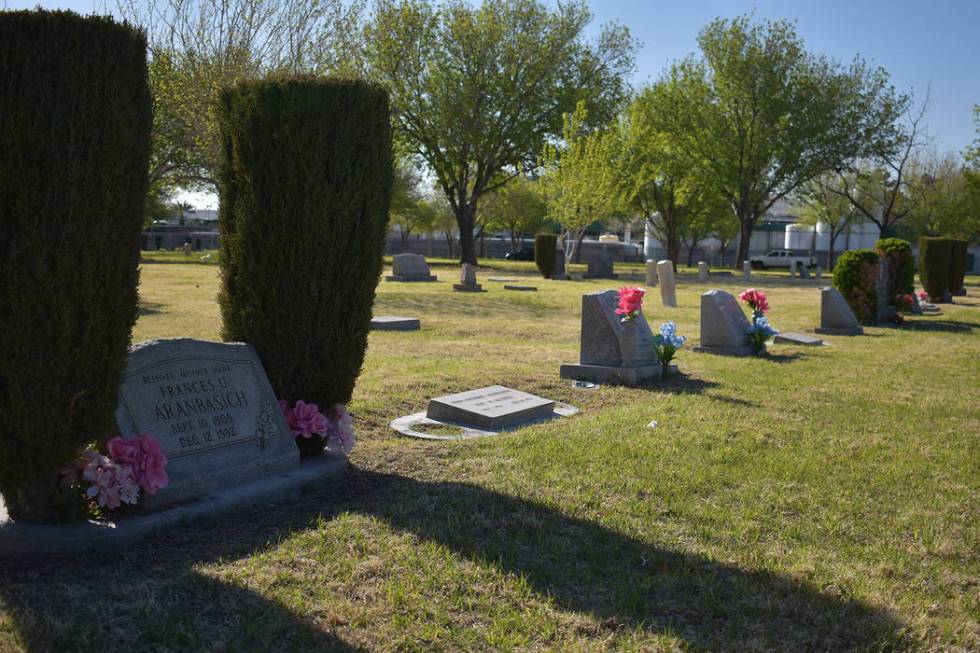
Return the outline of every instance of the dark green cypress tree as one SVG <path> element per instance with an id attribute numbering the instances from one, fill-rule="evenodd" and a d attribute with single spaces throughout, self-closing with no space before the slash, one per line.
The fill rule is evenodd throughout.
<path id="1" fill-rule="evenodd" d="M 380 87 L 360 81 L 302 78 L 245 82 L 223 92 L 218 109 L 223 158 L 219 174 L 222 288 L 220 298 L 225 340 L 251 342 L 257 349 L 276 394 L 291 403 L 302 398 L 323 408 L 349 402 L 365 353 L 375 292 L 381 271 L 393 176 L 392 147 L 387 93 Z"/>
<path id="2" fill-rule="evenodd" d="M 11 515 L 28 521 L 54 518 L 59 470 L 87 443 L 102 440 L 112 432 L 118 391 L 137 308 L 139 244 L 147 182 L 152 105 L 147 81 L 145 37 L 137 30 L 104 17 L 83 18 L 70 12 L 0 12 L 0 363 L 0 488 Z"/>
<path id="3" fill-rule="evenodd" d="M 535 244 L 534 255 L 537 268 L 544 278 L 550 279 L 554 273 L 557 256 L 556 252 L 557 236 L 553 234 L 542 233 L 535 236 Z"/>

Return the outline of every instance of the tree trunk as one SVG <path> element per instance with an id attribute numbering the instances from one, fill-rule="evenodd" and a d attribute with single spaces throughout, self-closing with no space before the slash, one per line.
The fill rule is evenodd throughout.
<path id="1" fill-rule="evenodd" d="M 518 251 L 517 247 L 518 237 L 518 233 L 514 229 L 510 229 L 511 253 L 515 253 Z"/>
<path id="2" fill-rule="evenodd" d="M 692 241 L 692 242 L 688 249 L 688 257 L 687 264 L 690 268 L 693 264 L 693 253 L 696 248 L 699 241 Z"/>
<path id="3" fill-rule="evenodd" d="M 477 207 L 475 198 L 468 203 L 460 207 L 460 210 L 456 214 L 456 218 L 459 231 L 460 257 L 460 263 L 468 263 L 476 265 L 477 260 L 474 233 L 476 212 Z"/>
<path id="4" fill-rule="evenodd" d="M 719 267 L 724 269 L 725 265 L 725 257 L 727 246 L 727 242 L 719 240 L 720 246 L 719 250 L 720 258 L 720 263 Z"/>
<path id="5" fill-rule="evenodd" d="M 752 231 L 755 221 L 754 217 L 742 211 L 738 211 L 738 217 L 740 224 L 739 241 L 738 252 L 736 262 L 737 267 L 749 258 L 749 249 Z"/>
<path id="6" fill-rule="evenodd" d="M 572 254 L 571 261 L 575 263 L 581 263 L 581 246 L 586 233 L 586 229 L 581 229 L 575 237 Z"/>

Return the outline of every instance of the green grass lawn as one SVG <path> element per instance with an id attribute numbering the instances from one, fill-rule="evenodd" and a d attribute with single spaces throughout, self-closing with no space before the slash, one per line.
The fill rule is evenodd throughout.
<path id="1" fill-rule="evenodd" d="M 508 292 L 481 272 L 486 294 L 453 293 L 456 269 L 437 266 L 438 284 L 380 284 L 375 313 L 419 316 L 423 331 L 374 333 L 352 406 L 360 437 L 347 478 L 289 503 L 272 504 L 172 531 L 122 554 L 29 565 L 0 561 L 0 650 L 88 651 L 499 650 L 644 651 L 671 650 L 979 650 L 980 612 L 980 286 L 971 278 L 969 294 L 937 316 L 913 318 L 902 329 L 868 328 L 864 337 L 833 337 L 822 348 L 772 347 L 768 359 L 736 359 L 682 351 L 677 357 L 683 376 L 656 387 L 577 389 L 558 378 L 559 363 L 578 360 L 580 295 L 616 283 L 534 281 L 539 293 Z M 577 405 L 581 414 L 493 438 L 448 443 L 405 439 L 387 428 L 393 418 L 421 410 L 432 396 L 498 383 Z M 217 268 L 209 265 L 143 265 L 141 294 L 144 305 L 134 339 L 180 336 L 218 338 Z M 819 322 L 819 285 L 767 274 L 757 281 L 770 295 L 772 323 L 783 331 L 808 331 Z M 681 274 L 677 309 L 664 309 L 653 290 L 645 312 L 652 325 L 674 319 L 691 345 L 697 341 L 699 284 Z M 734 294 L 743 288 L 735 277 L 712 282 Z M 506 265 L 508 274 L 532 269 Z"/>

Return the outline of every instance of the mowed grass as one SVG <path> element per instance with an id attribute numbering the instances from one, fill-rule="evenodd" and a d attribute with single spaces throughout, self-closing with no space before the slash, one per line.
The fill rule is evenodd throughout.
<path id="1" fill-rule="evenodd" d="M 271 504 L 166 533 L 127 552 L 37 564 L 0 563 L 0 650 L 264 651 L 269 650 L 522 650 L 623 651 L 693 650 L 979 650 L 980 286 L 971 278 L 969 293 L 937 316 L 913 318 L 902 329 L 868 328 L 865 337 L 833 337 L 824 348 L 772 347 L 768 359 L 735 359 L 683 351 L 677 356 L 683 376 L 659 387 L 576 389 L 558 378 L 558 364 L 578 360 L 580 295 L 616 282 L 552 282 L 526 276 L 539 293 L 507 292 L 481 272 L 486 294 L 453 293 L 454 268 L 436 268 L 438 284 L 380 283 L 375 313 L 421 317 L 421 333 L 374 332 L 352 405 L 360 437 L 347 478 L 290 502 Z M 498 383 L 575 404 L 581 414 L 488 439 L 446 443 L 405 439 L 387 428 L 393 418 L 423 409 L 428 397 Z M 215 266 L 144 265 L 141 294 L 145 305 L 133 339 L 184 336 L 216 339 L 220 333 Z M 757 281 L 770 295 L 772 323 L 784 331 L 806 332 L 819 322 L 818 282 L 791 282 L 772 273 Z M 697 341 L 700 285 L 681 275 L 677 309 L 662 308 L 657 289 L 649 294 L 645 312 L 652 325 L 673 319 L 692 345 Z M 737 294 L 742 284 L 736 277 L 713 279 L 715 286 Z"/>

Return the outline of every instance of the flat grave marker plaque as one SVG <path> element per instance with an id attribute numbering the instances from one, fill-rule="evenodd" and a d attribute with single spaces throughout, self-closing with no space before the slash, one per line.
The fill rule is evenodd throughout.
<path id="1" fill-rule="evenodd" d="M 486 430 L 499 430 L 520 424 L 550 417 L 556 408 L 554 401 L 498 385 L 478 389 L 430 399 L 426 416 L 430 419 L 460 424 Z"/>

